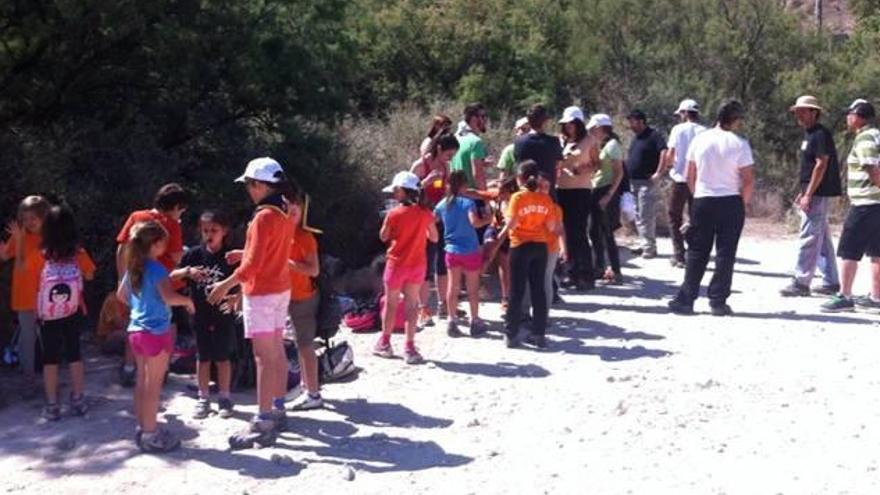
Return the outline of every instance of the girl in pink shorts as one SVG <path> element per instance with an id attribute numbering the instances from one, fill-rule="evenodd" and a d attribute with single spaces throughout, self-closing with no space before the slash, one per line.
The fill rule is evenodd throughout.
<path id="1" fill-rule="evenodd" d="M 156 221 L 147 221 L 135 225 L 131 230 L 125 253 L 126 271 L 117 290 L 117 298 L 130 308 L 130 320 L 128 328 L 129 342 L 135 357 L 137 373 L 134 400 L 135 415 L 138 423 L 135 436 L 136 445 L 145 452 L 158 453 L 167 452 L 180 446 L 180 440 L 168 431 L 157 427 L 157 419 L 161 390 L 173 347 L 170 306 L 183 306 L 192 314 L 194 310 L 193 302 L 189 298 L 174 291 L 171 285 L 168 270 L 156 259 L 166 251 L 168 234 L 164 227 Z"/>
<path id="2" fill-rule="evenodd" d="M 390 358 L 394 356 L 390 341 L 395 324 L 397 309 L 402 291 L 406 305 L 405 342 L 405 359 L 408 364 L 418 364 L 424 360 L 414 345 L 418 312 L 419 292 L 425 277 L 427 260 L 426 249 L 428 241 L 437 242 L 438 234 L 433 217 L 428 209 L 420 204 L 420 189 L 418 177 L 410 172 L 400 172 L 395 176 L 391 185 L 385 188 L 385 192 L 390 192 L 400 205 L 388 212 L 380 232 L 381 240 L 389 244 L 386 259 L 386 267 L 383 278 L 386 302 L 383 315 L 383 331 L 373 350 L 374 354 L 381 357 Z"/>

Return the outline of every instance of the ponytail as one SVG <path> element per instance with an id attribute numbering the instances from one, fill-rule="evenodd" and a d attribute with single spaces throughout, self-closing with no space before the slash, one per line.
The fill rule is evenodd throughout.
<path id="1" fill-rule="evenodd" d="M 533 192 L 537 191 L 539 186 L 538 178 L 540 171 L 537 163 L 533 160 L 526 160 L 519 163 L 517 170 L 518 170 L 518 180 L 528 191 Z"/>
<path id="2" fill-rule="evenodd" d="M 447 179 L 447 187 L 445 196 L 446 202 L 446 209 L 450 208 L 453 201 L 460 193 L 462 188 L 466 185 L 467 179 L 465 173 L 462 171 L 455 171 L 450 173 Z"/>
<path id="3" fill-rule="evenodd" d="M 131 230 L 129 240 L 125 250 L 126 268 L 131 291 L 136 294 L 141 290 L 144 277 L 144 266 L 147 259 L 154 244 L 168 237 L 168 233 L 164 227 L 159 223 L 153 220 L 136 224 Z"/>

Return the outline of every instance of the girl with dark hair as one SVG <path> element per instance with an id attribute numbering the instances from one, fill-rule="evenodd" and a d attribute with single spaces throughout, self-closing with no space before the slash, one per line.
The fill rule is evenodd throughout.
<path id="1" fill-rule="evenodd" d="M 70 370 L 72 389 L 70 396 L 70 411 L 75 415 L 84 415 L 88 408 L 83 396 L 84 386 L 84 371 L 80 350 L 80 332 L 83 321 L 81 317 L 84 306 L 82 292 L 83 280 L 93 280 L 95 265 L 87 253 L 80 246 L 75 219 L 71 210 L 65 206 L 54 206 L 49 211 L 42 226 L 42 249 L 45 262 L 41 271 L 37 305 L 37 316 L 40 322 L 40 338 L 43 361 L 43 378 L 47 403 L 43 410 L 43 418 L 52 421 L 60 419 L 60 407 L 58 403 L 58 369 L 62 358 L 67 361 Z"/>
<path id="2" fill-rule="evenodd" d="M 609 283 L 621 283 L 622 279 L 619 250 L 613 233 L 619 225 L 619 206 L 621 186 L 624 174 L 623 161 L 623 151 L 619 137 L 614 133 L 610 117 L 604 113 L 592 116 L 587 126 L 591 134 L 602 146 L 600 153 L 600 166 L 593 177 L 593 190 L 590 213 L 590 232 L 596 268 L 603 271 L 603 279 Z M 606 252 L 608 264 L 606 266 Z"/>
<path id="3" fill-rule="evenodd" d="M 464 172 L 457 171 L 450 174 L 445 198 L 437 205 L 434 211 L 435 216 L 444 227 L 445 261 L 450 273 L 448 288 L 445 294 L 447 307 L 453 309 L 448 318 L 447 333 L 450 337 L 458 337 L 462 335 L 457 324 L 455 310 L 458 306 L 459 284 L 463 273 L 467 290 L 471 317 L 469 333 L 472 337 L 484 333 L 486 329 L 479 317 L 479 288 L 482 259 L 477 229 L 489 224 L 490 216 L 479 217 L 475 201 L 462 195 L 467 187 L 467 179 Z"/>
<path id="4" fill-rule="evenodd" d="M 498 274 L 502 297 L 501 302 L 502 312 L 506 312 L 508 306 L 510 293 L 510 267 L 509 260 L 510 240 L 507 234 L 502 235 L 506 223 L 504 216 L 511 197 L 520 189 L 514 176 L 501 182 L 498 192 L 498 196 L 493 200 L 491 207 L 492 211 L 492 222 L 486 230 L 484 236 L 484 271 L 497 257 Z"/>
<path id="5" fill-rule="evenodd" d="M 517 182 L 521 190 L 513 195 L 507 210 L 507 224 L 501 235 L 510 235 L 511 245 L 510 255 L 511 275 L 511 298 L 505 315 L 506 343 L 507 347 L 516 347 L 520 344 L 519 327 L 522 315 L 521 310 L 527 282 L 529 287 L 533 310 L 532 334 L 526 341 L 540 348 L 546 347 L 545 334 L 548 312 L 544 281 L 548 255 L 548 244 L 552 239 L 560 220 L 556 212 L 556 206 L 549 195 L 539 191 L 539 167 L 533 160 L 527 160 L 518 166 Z"/>
<path id="6" fill-rule="evenodd" d="M 419 151 L 421 155 L 426 155 L 431 151 L 437 140 L 442 136 L 451 134 L 452 121 L 450 117 L 442 114 L 438 114 L 433 117 L 431 125 L 426 136 L 420 145 Z"/>

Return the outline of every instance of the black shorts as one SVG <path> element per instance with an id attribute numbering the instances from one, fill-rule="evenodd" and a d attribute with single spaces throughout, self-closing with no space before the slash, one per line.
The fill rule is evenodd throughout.
<path id="1" fill-rule="evenodd" d="M 444 276 L 448 273 L 445 261 L 445 252 L 444 229 L 442 222 L 437 221 L 436 225 L 438 232 L 438 243 L 427 242 L 427 266 L 425 280 L 430 282 L 435 276 Z"/>
<path id="2" fill-rule="evenodd" d="M 61 364 L 62 359 L 68 363 L 73 363 L 81 361 L 80 339 L 80 330 L 83 320 L 80 315 L 75 315 L 62 319 L 42 322 L 39 332 L 42 354 L 42 364 L 55 365 Z"/>
<path id="3" fill-rule="evenodd" d="M 864 255 L 872 258 L 880 257 L 880 204 L 875 205 L 855 206 L 851 207 L 845 221 L 842 233 L 839 241 L 837 255 L 844 260 L 860 261 Z"/>
<path id="4" fill-rule="evenodd" d="M 483 244 L 490 242 L 498 241 L 498 237 L 502 230 L 493 225 L 488 225 L 485 230 L 482 237 L 483 241 Z M 509 252 L 510 246 L 510 241 L 508 236 L 499 247 L 499 251 L 505 254 Z"/>
<path id="5" fill-rule="evenodd" d="M 235 334 L 235 324 L 233 318 L 227 318 L 212 323 L 200 322 L 195 322 L 195 329 L 198 358 L 198 362 L 217 362 L 228 361 L 234 356 L 236 335 Z"/>

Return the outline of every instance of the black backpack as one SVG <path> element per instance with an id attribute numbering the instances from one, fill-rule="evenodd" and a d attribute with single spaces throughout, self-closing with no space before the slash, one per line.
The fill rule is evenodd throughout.
<path id="1" fill-rule="evenodd" d="M 328 266 L 327 258 L 322 256 L 320 262 L 320 267 L 319 276 L 314 279 L 313 282 L 318 292 L 319 298 L 318 308 L 316 316 L 316 337 L 326 342 L 337 334 L 342 321 L 343 316 L 341 304 L 338 295 L 333 287 L 332 281 L 332 273 Z"/>

